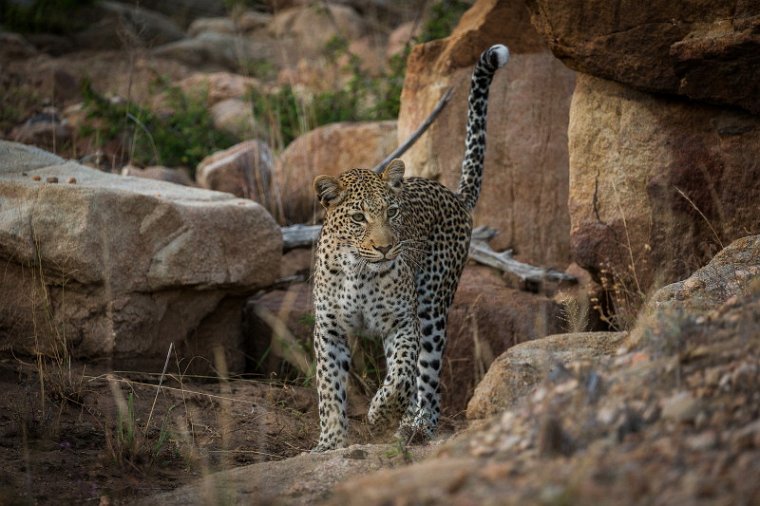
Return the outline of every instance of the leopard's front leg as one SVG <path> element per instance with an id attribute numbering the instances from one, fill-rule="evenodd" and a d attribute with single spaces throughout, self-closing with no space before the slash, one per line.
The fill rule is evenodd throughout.
<path id="1" fill-rule="evenodd" d="M 347 342 L 347 334 L 334 321 L 318 313 L 315 328 L 314 342 L 317 366 L 316 371 L 320 425 L 320 433 L 319 442 L 312 452 L 320 452 L 346 446 L 348 429 L 347 410 L 347 378 L 350 362 L 350 352 Z"/>
<path id="2" fill-rule="evenodd" d="M 387 373 L 383 384 L 374 396 L 369 408 L 368 419 L 371 425 L 378 425 L 392 422 L 399 418 L 402 414 L 415 404 L 416 370 L 417 356 L 419 351 L 420 333 L 419 321 L 414 314 L 402 319 L 397 320 L 397 324 L 385 339 L 386 365 Z"/>

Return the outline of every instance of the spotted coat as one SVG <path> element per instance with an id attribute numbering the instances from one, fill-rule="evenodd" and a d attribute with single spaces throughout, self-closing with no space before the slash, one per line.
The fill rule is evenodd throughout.
<path id="1" fill-rule="evenodd" d="M 371 402 L 367 418 L 373 426 L 400 421 L 399 431 L 402 436 L 431 436 L 437 426 L 440 409 L 440 374 L 446 339 L 447 314 L 468 254 L 472 226 L 471 211 L 477 200 L 482 180 L 488 89 L 495 70 L 507 61 L 509 53 L 505 46 L 496 45 L 483 52 L 475 68 L 470 91 L 465 154 L 459 191 L 455 193 L 435 181 L 413 177 L 404 179 L 405 166 L 401 160 L 393 160 L 380 175 L 365 169 L 351 169 L 337 177 L 321 176 L 314 181 L 315 192 L 326 211 L 324 224 L 317 248 L 314 277 L 316 375 L 319 401 L 320 437 L 314 452 L 346 446 L 347 440 L 347 377 L 351 363 L 348 336 L 360 333 L 382 337 L 386 360 L 386 377 Z"/>

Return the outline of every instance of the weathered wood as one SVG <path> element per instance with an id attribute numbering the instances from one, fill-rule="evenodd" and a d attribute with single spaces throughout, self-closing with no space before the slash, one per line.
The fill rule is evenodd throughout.
<path id="1" fill-rule="evenodd" d="M 482 264 L 487 265 L 517 276 L 524 281 L 538 282 L 546 280 L 553 281 L 578 282 L 575 277 L 560 271 L 538 267 L 515 260 L 512 256 L 511 251 L 497 252 L 490 248 L 486 241 L 490 240 L 496 233 L 494 229 L 479 227 L 473 230 L 469 254 L 470 258 Z M 320 225 L 296 225 L 282 228 L 284 248 L 286 251 L 297 247 L 310 247 L 316 242 L 321 229 Z"/>
<path id="2" fill-rule="evenodd" d="M 319 225 L 308 225 L 298 224 L 286 227 L 281 227 L 283 238 L 283 249 L 286 251 L 300 247 L 311 247 L 317 240 L 322 227 Z"/>
<path id="3" fill-rule="evenodd" d="M 534 266 L 515 260 L 512 256 L 511 250 L 500 252 L 494 251 L 486 242 L 478 240 L 473 240 L 470 245 L 469 256 L 472 259 L 482 264 L 496 268 L 502 271 L 516 275 L 523 281 L 540 282 L 546 280 L 555 281 L 578 282 L 575 277 L 566 273 L 552 269 L 548 269 Z"/>

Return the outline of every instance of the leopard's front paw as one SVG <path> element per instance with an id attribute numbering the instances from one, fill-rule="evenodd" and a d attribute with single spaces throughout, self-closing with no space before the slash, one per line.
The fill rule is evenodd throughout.
<path id="1" fill-rule="evenodd" d="M 310 450 L 310 453 L 314 454 L 315 453 L 323 453 L 323 452 L 335 449 L 335 446 L 321 443 L 320 443 Z"/>
<path id="2" fill-rule="evenodd" d="M 396 433 L 396 437 L 403 441 L 405 444 L 422 443 L 429 441 L 435 435 L 435 428 L 426 414 L 418 413 L 414 418 L 406 417 L 401 423 Z"/>
<path id="3" fill-rule="evenodd" d="M 380 388 L 371 401 L 367 416 L 370 427 L 377 428 L 388 426 L 391 420 L 391 416 L 392 406 L 390 405 L 388 393 L 385 388 Z"/>

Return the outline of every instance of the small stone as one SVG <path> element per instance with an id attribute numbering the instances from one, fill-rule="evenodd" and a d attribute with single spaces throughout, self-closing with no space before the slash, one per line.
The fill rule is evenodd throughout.
<path id="1" fill-rule="evenodd" d="M 498 445 L 498 450 L 501 452 L 506 452 L 514 448 L 520 442 L 521 438 L 516 435 L 510 435 L 500 441 Z"/>
<path id="2" fill-rule="evenodd" d="M 509 430 L 512 426 L 515 420 L 515 415 L 513 411 L 505 411 L 502 415 L 500 424 L 502 429 Z"/>
<path id="3" fill-rule="evenodd" d="M 686 446 L 693 450 L 700 451 L 710 450 L 716 446 L 718 442 L 718 435 L 713 431 L 706 431 L 702 433 L 686 438 Z"/>
<path id="4" fill-rule="evenodd" d="M 350 451 L 345 454 L 344 457 L 346 459 L 358 460 L 362 460 L 366 459 L 368 455 L 366 451 L 357 448 Z"/>
<path id="5" fill-rule="evenodd" d="M 49 183 L 54 184 L 59 182 L 58 178 L 55 176 L 49 176 L 46 178 L 46 182 Z"/>
<path id="6" fill-rule="evenodd" d="M 484 457 L 492 455 L 495 451 L 494 447 L 484 446 L 476 446 L 471 450 L 471 454 L 476 457 Z"/>
<path id="7" fill-rule="evenodd" d="M 533 402 L 538 403 L 542 402 L 546 397 L 547 396 L 547 392 L 546 388 L 542 387 L 539 387 L 534 393 L 532 397 Z"/>
<path id="8" fill-rule="evenodd" d="M 614 421 L 617 416 L 617 410 L 611 407 L 602 407 L 597 413 L 597 420 L 603 425 L 609 425 Z"/>
<path id="9" fill-rule="evenodd" d="M 578 381 L 575 379 L 571 379 L 560 384 L 554 389 L 556 394 L 563 394 L 571 392 L 578 387 Z"/>
<path id="10" fill-rule="evenodd" d="M 694 420 L 700 411 L 700 402 L 692 396 L 688 391 L 679 392 L 664 400 L 662 404 L 662 415 L 664 419 L 680 422 L 689 422 Z"/>
<path id="11" fill-rule="evenodd" d="M 732 444 L 736 449 L 740 450 L 756 447 L 760 447 L 760 420 L 756 420 L 735 432 L 732 438 Z"/>

